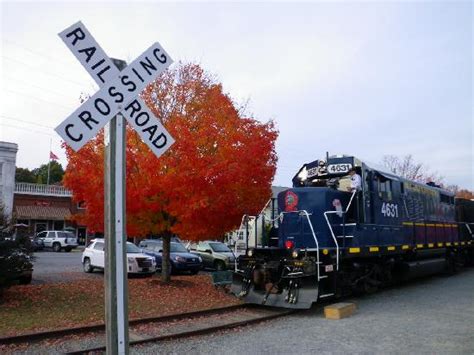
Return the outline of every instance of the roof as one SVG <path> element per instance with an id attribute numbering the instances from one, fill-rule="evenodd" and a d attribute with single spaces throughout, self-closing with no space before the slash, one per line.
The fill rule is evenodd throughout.
<path id="1" fill-rule="evenodd" d="M 16 206 L 16 215 L 17 219 L 31 219 L 54 220 L 62 220 L 69 219 L 71 215 L 69 208 L 65 207 L 39 206 L 29 206 Z"/>

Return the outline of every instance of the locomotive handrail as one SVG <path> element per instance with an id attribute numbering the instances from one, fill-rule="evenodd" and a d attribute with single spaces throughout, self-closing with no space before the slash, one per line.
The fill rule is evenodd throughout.
<path id="1" fill-rule="evenodd" d="M 336 270 L 339 270 L 339 245 L 337 241 L 337 239 L 334 233 L 331 225 L 327 216 L 327 214 L 339 213 L 337 212 L 339 211 L 327 211 L 323 213 L 323 214 L 326 220 L 328 226 L 330 230 L 331 234 L 332 237 L 336 246 Z"/>
<path id="2" fill-rule="evenodd" d="M 336 246 L 336 270 L 339 270 L 339 245 L 338 243 L 331 224 L 329 221 L 328 214 L 334 214 L 338 213 L 345 214 L 347 213 L 350 207 L 354 197 L 358 191 L 354 190 L 352 193 L 350 200 L 345 210 L 346 211 L 325 211 L 323 214 L 326 220 L 328 226 L 330 230 L 331 234 L 332 237 Z"/>
<path id="3" fill-rule="evenodd" d="M 465 225 L 469 232 L 471 236 L 472 237 L 473 237 L 473 233 L 469 225 L 471 223 L 465 223 Z"/>
<path id="4" fill-rule="evenodd" d="M 347 213 L 350 207 L 354 197 L 358 191 L 356 190 L 354 190 L 351 196 L 348 206 L 347 206 L 345 211 L 343 212 L 346 213 Z"/>
<path id="5" fill-rule="evenodd" d="M 244 226 L 244 222 L 245 220 L 248 224 L 248 219 L 256 216 L 252 216 L 245 214 L 242 217 L 240 226 L 238 230 L 240 234 L 240 232 L 242 229 L 243 224 Z M 235 272 L 239 271 L 237 263 L 237 258 L 235 258 L 235 262 L 234 269 Z M 237 253 L 237 240 L 236 243 L 234 245 L 234 258 Z M 248 237 L 249 237 L 246 233 L 246 240 L 245 247 L 247 250 L 248 246 Z M 247 228 L 246 231 L 248 231 Z"/>
<path id="6" fill-rule="evenodd" d="M 300 213 L 298 214 L 304 213 L 307 219 L 313 236 L 316 246 L 317 269 L 318 282 L 319 280 L 320 282 L 320 265 L 319 248 L 319 244 L 315 233 L 308 213 L 306 210 L 296 210 L 298 211 L 293 211 L 281 212 L 279 216 L 283 216 L 284 214 L 295 213 Z"/>

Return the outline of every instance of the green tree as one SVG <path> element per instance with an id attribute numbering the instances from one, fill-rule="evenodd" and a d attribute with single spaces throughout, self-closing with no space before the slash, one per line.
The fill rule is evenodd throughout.
<path id="1" fill-rule="evenodd" d="M 15 236 L 14 232 L 15 218 L 11 218 L 6 215 L 3 204 L 0 201 L 0 300 L 1 300 L 4 289 L 14 282 L 18 281 L 24 284 L 31 282 L 32 258 L 30 258 L 31 252 L 31 244 L 30 239 L 26 236 L 16 238 L 12 238 Z"/>
<path id="2" fill-rule="evenodd" d="M 15 179 L 16 182 L 35 183 L 37 179 L 34 173 L 27 168 L 16 168 Z"/>
<path id="3" fill-rule="evenodd" d="M 64 171 L 61 164 L 55 161 L 51 161 L 50 166 L 50 176 L 49 183 L 52 184 L 62 182 Z M 48 180 L 48 164 L 44 164 L 39 167 L 33 170 L 34 175 L 36 176 L 35 181 L 37 183 L 41 183 L 46 184 Z"/>

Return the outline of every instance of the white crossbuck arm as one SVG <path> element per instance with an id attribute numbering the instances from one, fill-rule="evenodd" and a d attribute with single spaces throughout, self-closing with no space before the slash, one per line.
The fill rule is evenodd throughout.
<path id="1" fill-rule="evenodd" d="M 175 141 L 139 96 L 143 89 L 173 62 L 173 61 L 159 43 L 154 44 L 121 72 L 98 44 L 82 22 L 78 22 L 60 33 L 60 37 L 100 87 L 99 91 L 83 104 L 56 128 L 57 133 L 76 151 L 80 149 L 90 139 L 115 115 L 121 111 L 131 126 L 136 130 L 143 140 L 158 157 L 166 151 Z"/>

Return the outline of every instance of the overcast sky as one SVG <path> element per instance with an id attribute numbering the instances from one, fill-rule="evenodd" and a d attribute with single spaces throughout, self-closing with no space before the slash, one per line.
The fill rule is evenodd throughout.
<path id="1" fill-rule="evenodd" d="M 325 156 L 325 152 L 350 154 L 372 162 L 380 162 L 384 154 L 400 155 L 410 154 L 444 176 L 447 183 L 474 189 L 473 152 L 473 37 L 473 10 L 471 1 L 417 2 L 400 1 L 386 2 L 358 2 L 348 1 L 291 3 L 279 2 L 249 3 L 80 2 L 1 2 L 1 74 L 0 140 L 18 143 L 17 166 L 33 168 L 48 161 L 50 141 L 53 151 L 65 166 L 66 160 L 54 128 L 78 107 L 78 98 L 81 92 L 94 93 L 98 87 L 56 34 L 80 19 L 109 56 L 132 60 L 157 40 L 175 60 L 197 61 L 220 79 L 226 92 L 239 104 L 249 99 L 251 112 L 259 121 L 276 120 L 280 134 L 277 145 L 279 160 L 274 184 L 290 186 L 292 177 L 302 164 Z"/>

